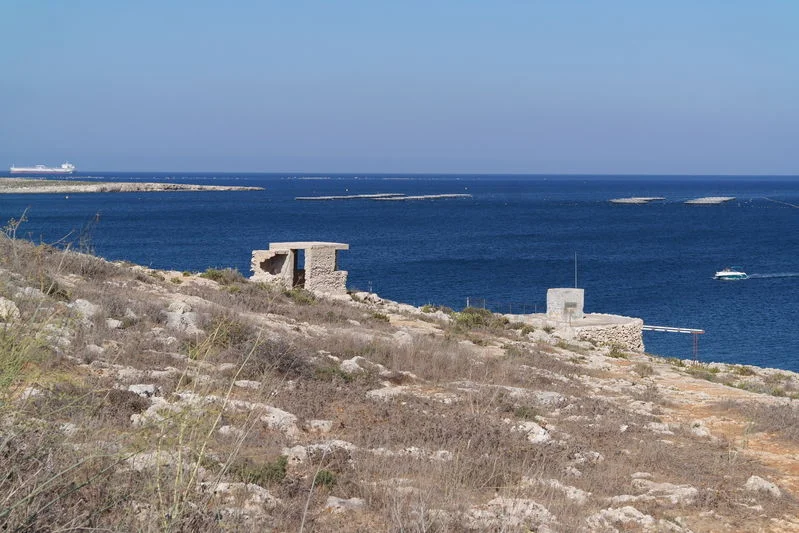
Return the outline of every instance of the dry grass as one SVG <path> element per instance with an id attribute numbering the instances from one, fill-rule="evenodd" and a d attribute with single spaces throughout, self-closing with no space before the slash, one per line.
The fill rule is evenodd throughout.
<path id="1" fill-rule="evenodd" d="M 334 302 L 243 280 L 232 271 L 184 277 L 178 285 L 160 274 L 46 246 L 35 246 L 0 236 L 0 295 L 15 300 L 22 316 L 9 326 L 0 326 L 0 472 L 0 523 L 7 530 L 91 529 L 188 531 L 215 530 L 345 531 L 461 531 L 469 527 L 465 512 L 498 496 L 536 500 L 559 518 L 555 530 L 579 530 L 589 515 L 610 505 L 608 497 L 635 493 L 630 480 L 634 472 L 649 472 L 655 480 L 698 487 L 698 502 L 670 510 L 651 502 L 635 502 L 637 509 L 665 519 L 713 510 L 734 523 L 797 511 L 791 498 L 773 500 L 741 493 L 740 487 L 751 474 L 768 475 L 764 468 L 731 451 L 730 442 L 695 439 L 685 428 L 674 428 L 674 435 L 660 436 L 645 428 L 658 417 L 631 412 L 625 404 L 636 400 L 668 407 L 668 398 L 656 385 L 595 397 L 586 384 L 614 376 L 586 365 L 587 356 L 562 348 L 528 342 L 493 314 L 470 310 L 433 333 L 398 340 L 385 312 L 365 304 Z M 767 409 L 743 404 L 734 406 L 760 428 L 796 441 L 799 415 L 790 407 Z M 206 488 L 220 482 L 257 484 L 282 502 L 274 508 L 264 505 L 243 511 L 248 494 L 237 494 L 232 502 Z M 168 328 L 165 311 L 174 300 L 191 303 L 200 333 Z M 334 439 L 349 442 L 353 448 L 309 451 L 305 463 L 287 462 L 285 449 Z M 335 515 L 323 509 L 328 496 L 365 498 L 368 511 Z M 592 494 L 588 503 L 579 505 L 540 480 L 556 479 Z M 292 433 L 263 420 L 266 406 L 294 414 L 297 427 Z M 548 429 L 553 439 L 545 444 L 533 444 L 517 426 L 532 421 Z M 358 356 L 387 369 L 366 365 L 364 373 L 346 373 L 338 362 Z M 388 400 L 369 399 L 367 393 L 388 385 L 408 388 Z M 98 306 L 96 314 L 83 318 L 70 306 L 80 297 Z M 635 380 L 657 378 L 652 362 L 632 365 Z M 126 390 L 130 384 L 154 385 L 157 397 L 148 398 Z M 330 420 L 330 434 L 302 429 L 311 420 Z M 563 395 L 554 405 L 537 401 L 535 393 Z M 21 287 L 41 288 L 43 295 L 18 296 Z M 121 321 L 120 327 L 108 327 L 107 318 Z M 778 375 L 770 385 L 787 386 Z"/>

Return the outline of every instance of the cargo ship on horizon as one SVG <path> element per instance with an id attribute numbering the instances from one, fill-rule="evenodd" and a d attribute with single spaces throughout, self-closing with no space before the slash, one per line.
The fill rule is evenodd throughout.
<path id="1" fill-rule="evenodd" d="M 45 165 L 36 165 L 32 167 L 19 167 L 12 165 L 9 169 L 10 174 L 48 175 L 56 174 L 57 175 L 66 175 L 74 173 L 76 169 L 75 165 L 68 162 L 66 162 L 57 167 L 49 167 Z"/>

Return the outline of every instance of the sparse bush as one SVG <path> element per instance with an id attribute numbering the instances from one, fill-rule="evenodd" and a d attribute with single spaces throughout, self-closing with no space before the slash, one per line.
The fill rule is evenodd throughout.
<path id="1" fill-rule="evenodd" d="M 640 362 L 635 364 L 633 371 L 643 378 L 651 376 L 654 374 L 654 368 L 649 364 Z"/>
<path id="2" fill-rule="evenodd" d="M 535 419 L 538 414 L 534 408 L 527 406 L 519 406 L 514 411 L 514 416 L 521 419 L 527 420 L 531 420 Z"/>
<path id="3" fill-rule="evenodd" d="M 293 301 L 298 304 L 303 305 L 310 305 L 316 303 L 316 298 L 311 292 L 301 288 L 295 288 L 288 290 L 284 291 L 284 295 L 288 297 Z"/>
<path id="4" fill-rule="evenodd" d="M 243 482 L 256 484 L 263 487 L 281 482 L 285 479 L 287 471 L 288 459 L 285 455 L 281 455 L 275 461 L 259 464 L 248 458 L 237 461 L 231 466 L 230 470 L 234 477 Z"/>
<path id="5" fill-rule="evenodd" d="M 609 354 L 608 352 L 608 357 L 615 358 L 627 358 L 627 355 L 619 345 L 615 344 L 611 347 Z"/>
<path id="6" fill-rule="evenodd" d="M 314 371 L 314 376 L 318 379 L 324 381 L 334 381 L 338 380 L 347 383 L 351 382 L 354 378 L 352 374 L 343 371 L 339 366 L 329 366 L 317 367 Z"/>
<path id="7" fill-rule="evenodd" d="M 449 315 L 453 314 L 454 311 L 450 308 L 446 306 L 426 304 L 421 307 L 421 311 L 425 313 L 432 313 L 438 311 L 442 312 Z"/>
<path id="8" fill-rule="evenodd" d="M 246 278 L 237 270 L 232 268 L 217 269 L 213 268 L 209 268 L 199 276 L 204 278 L 209 279 L 223 285 L 229 285 L 238 282 L 245 282 Z"/>
<path id="9" fill-rule="evenodd" d="M 378 312 L 374 312 L 371 316 L 373 319 L 387 323 L 390 322 L 389 316 L 383 313 Z"/>
<path id="10" fill-rule="evenodd" d="M 719 371 L 718 368 L 713 367 L 709 367 L 699 364 L 687 368 L 687 373 L 697 378 L 704 379 L 708 381 L 717 381 L 716 375 Z"/>
<path id="11" fill-rule="evenodd" d="M 334 487 L 337 483 L 337 478 L 335 474 L 329 470 L 325 469 L 320 469 L 316 474 L 314 480 L 314 484 L 317 488 L 321 486 L 330 489 Z"/>
<path id="12" fill-rule="evenodd" d="M 485 328 L 494 328 L 503 327 L 509 322 L 507 318 L 496 315 L 487 309 L 471 307 L 467 307 L 462 311 L 454 314 L 456 325 L 464 329 L 470 329 L 482 327 Z"/>

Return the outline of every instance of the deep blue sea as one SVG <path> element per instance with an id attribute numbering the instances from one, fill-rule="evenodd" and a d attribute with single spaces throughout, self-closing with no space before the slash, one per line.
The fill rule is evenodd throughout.
<path id="1" fill-rule="evenodd" d="M 350 243 L 350 250 L 340 253 L 340 268 L 349 271 L 349 286 L 415 305 L 434 303 L 461 309 L 468 303 L 504 312 L 544 311 L 547 287 L 574 287 L 576 253 L 578 286 L 585 289 L 585 311 L 637 316 L 649 324 L 705 329 L 698 346 L 701 360 L 745 363 L 799 370 L 799 177 L 732 177 L 392 175 L 183 174 L 96 172 L 71 179 L 143 181 L 264 186 L 263 192 L 186 192 L 0 196 L 0 219 L 3 223 L 29 209 L 21 234 L 37 242 L 73 241 L 85 236 L 97 255 L 162 268 L 199 271 L 211 267 L 233 267 L 248 275 L 251 252 L 278 241 L 318 240 Z M 468 199 L 385 202 L 366 200 L 297 202 L 296 196 L 360 194 L 374 193 L 434 194 L 469 193 Z M 646 351 L 666 356 L 692 357 L 692 340 L 689 334 L 645 333 Z M 734 264 L 753 277 L 739 282 L 713 281 L 713 272 Z M 667 201 L 645 205 L 609 204 L 609 198 L 662 195 Z M 737 200 L 721 205 L 684 205 L 686 199 L 705 196 L 733 196 Z"/>

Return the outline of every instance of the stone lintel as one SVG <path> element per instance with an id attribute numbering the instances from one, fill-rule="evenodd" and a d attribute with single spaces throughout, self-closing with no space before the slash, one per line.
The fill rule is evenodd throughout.
<path id="1" fill-rule="evenodd" d="M 349 244 L 343 243 L 316 241 L 298 241 L 294 242 L 285 242 L 269 243 L 269 250 L 292 250 L 326 248 L 331 248 L 337 250 L 349 250 Z"/>

